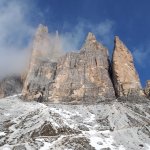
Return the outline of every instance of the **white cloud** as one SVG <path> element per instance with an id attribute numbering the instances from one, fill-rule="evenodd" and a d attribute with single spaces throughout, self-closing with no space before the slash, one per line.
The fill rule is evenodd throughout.
<path id="1" fill-rule="evenodd" d="M 5 0 L 1 0 L 0 3 L 0 77 L 13 74 L 13 73 L 18 74 L 23 70 L 28 59 L 29 49 L 35 29 L 29 21 L 32 18 L 30 10 L 34 9 L 30 1 L 30 5 L 28 4 L 28 0 L 24 1 L 16 0 L 7 1 Z M 105 20 L 100 22 L 96 24 L 83 20 L 80 20 L 78 24 L 73 26 L 68 24 L 64 24 L 64 31 L 68 31 L 69 32 L 64 32 L 60 34 L 60 39 L 59 44 L 62 44 L 60 45 L 55 44 L 60 47 L 58 49 L 63 48 L 62 49 L 61 53 L 68 51 L 76 50 L 80 48 L 83 43 L 88 32 L 93 32 L 96 36 L 98 40 L 99 40 L 107 46 L 109 47 L 111 46 L 113 42 L 113 38 L 114 22 L 110 20 Z M 53 42 L 52 38 L 56 36 L 52 33 L 50 37 Z M 41 12 L 37 12 L 38 14 L 43 13 Z M 68 28 L 69 30 L 66 29 Z"/>
<path id="2" fill-rule="evenodd" d="M 28 23 L 27 18 L 28 8 L 25 3 L 15 0 L 10 1 L 2 0 L 0 2 L 0 76 L 3 76 L 12 73 L 19 73 L 20 71 L 24 66 L 27 53 L 27 50 L 23 50 L 27 48 L 28 40 L 30 40 L 34 31 L 34 28 L 30 25 Z"/>

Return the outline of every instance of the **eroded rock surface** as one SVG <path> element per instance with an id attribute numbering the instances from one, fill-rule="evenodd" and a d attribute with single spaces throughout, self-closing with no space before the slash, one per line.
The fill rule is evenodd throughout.
<path id="1" fill-rule="evenodd" d="M 134 65 L 133 58 L 131 53 L 120 39 L 116 35 L 115 40 L 115 44 L 112 61 L 112 65 L 113 79 L 116 92 L 117 96 L 126 96 L 132 94 L 143 95 L 143 93 L 140 82 L 139 77 Z"/>

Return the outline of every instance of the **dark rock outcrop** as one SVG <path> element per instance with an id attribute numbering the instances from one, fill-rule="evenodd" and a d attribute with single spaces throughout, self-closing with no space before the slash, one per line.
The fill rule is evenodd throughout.
<path id="1" fill-rule="evenodd" d="M 0 83 L 0 98 L 6 97 L 9 96 L 16 94 L 20 94 L 22 89 L 23 85 L 21 78 L 17 76 L 10 76 L 12 77 L 7 77 L 1 80 Z"/>
<path id="2" fill-rule="evenodd" d="M 145 93 L 148 98 L 150 98 L 150 80 L 147 80 L 145 89 L 144 90 Z"/>
<path id="3" fill-rule="evenodd" d="M 113 77 L 114 85 L 117 96 L 127 96 L 131 94 L 139 95 L 143 95 L 143 93 L 140 82 L 139 77 L 134 65 L 133 60 L 132 54 L 130 52 L 127 48 L 123 43 L 124 42 L 120 41 L 119 37 L 115 37 L 115 44 L 112 61 L 112 67 Z"/>

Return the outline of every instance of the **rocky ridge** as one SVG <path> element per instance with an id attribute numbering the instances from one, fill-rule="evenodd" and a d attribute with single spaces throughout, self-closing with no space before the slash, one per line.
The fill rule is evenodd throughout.
<path id="1" fill-rule="evenodd" d="M 51 39 L 48 32 L 48 28 L 42 25 L 40 25 L 37 30 L 33 43 L 32 52 L 30 63 L 27 73 L 27 75 L 24 79 L 22 92 L 23 98 L 27 100 L 48 101 L 56 103 L 64 102 L 71 103 L 97 103 L 103 101 L 112 100 L 118 97 L 126 97 L 131 95 L 135 95 L 140 97 L 145 95 L 141 86 L 139 77 L 134 65 L 133 58 L 131 53 L 119 38 L 120 37 L 115 37 L 115 43 L 112 61 L 110 60 L 107 48 L 97 41 L 95 36 L 91 32 L 87 36 L 85 42 L 80 50 L 76 52 L 69 52 L 63 55 L 62 49 L 59 45 L 60 42 L 58 32 L 56 33 L 55 38 Z M 2 93 L 0 97 L 5 97 Z"/>
<path id="2" fill-rule="evenodd" d="M 102 44 L 98 43 L 95 37 L 92 33 L 89 33 L 86 39 L 85 43 L 79 52 L 70 52 L 59 58 L 54 62 L 48 57 L 47 53 L 38 54 L 41 48 L 41 52 L 45 46 L 45 38 L 48 32 L 46 27 L 40 26 L 37 33 L 35 37 L 32 55 L 29 70 L 23 89 L 23 94 L 25 98 L 30 100 L 37 99 L 40 101 L 65 102 L 77 103 L 86 102 L 91 103 L 99 101 L 104 100 L 104 98 L 111 99 L 115 98 L 115 94 L 112 82 L 110 78 L 110 63 L 108 53 L 108 51 Z M 39 42 L 40 44 L 40 49 L 39 48 Z"/>
<path id="3" fill-rule="evenodd" d="M 26 93 L 26 98 L 31 100 L 36 99 L 39 97 L 47 101 L 58 102 L 63 102 L 80 103 L 85 102 L 89 103 L 98 102 L 115 98 L 115 93 L 117 97 L 133 95 L 133 94 L 137 95 L 142 96 L 144 95 L 141 86 L 138 74 L 134 66 L 132 54 L 130 52 L 119 38 L 120 37 L 115 37 L 115 44 L 113 56 L 111 64 L 110 61 L 108 51 L 102 44 L 97 41 L 95 36 L 91 33 L 89 33 L 86 38 L 85 42 L 79 52 L 70 52 L 59 58 L 55 62 L 55 63 L 50 60 L 44 59 L 43 62 L 38 62 L 34 65 L 38 68 L 37 69 L 31 65 L 29 70 L 30 70 L 28 77 L 25 82 L 26 83 L 23 89 L 23 94 Z M 38 30 L 42 38 L 44 33 L 46 27 L 46 32 L 48 33 L 47 27 L 40 26 Z M 35 57 L 38 52 L 34 47 L 33 52 L 32 59 Z M 40 49 L 44 49 L 44 44 L 40 44 Z M 35 45 L 39 44 L 39 40 L 35 40 L 35 41 Z M 34 90 L 36 91 L 34 93 L 30 92 Z M 45 64 L 48 66 L 45 69 Z M 36 35 L 35 39 L 39 36 Z M 37 50 L 39 47 L 37 46 Z M 44 56 L 40 57 L 40 59 Z M 31 63 L 33 64 L 32 60 Z"/>

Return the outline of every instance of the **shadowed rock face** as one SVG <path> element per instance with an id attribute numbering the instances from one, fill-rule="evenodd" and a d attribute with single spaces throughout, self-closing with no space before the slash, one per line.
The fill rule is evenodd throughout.
<path id="1" fill-rule="evenodd" d="M 26 98 L 31 100 L 34 99 L 41 101 L 41 99 L 56 102 L 74 102 L 78 103 L 85 102 L 94 102 L 99 101 L 100 98 L 106 98 L 110 99 L 115 98 L 115 94 L 109 73 L 109 69 L 110 65 L 109 66 L 108 50 L 101 44 L 97 42 L 95 36 L 91 33 L 89 33 L 84 44 L 79 53 L 75 53 L 71 52 L 59 58 L 57 62 L 52 62 L 50 58 L 46 56 L 47 59 L 42 59 L 45 57 L 45 53 L 40 54 L 36 54 L 36 48 L 38 51 L 38 46 L 41 41 L 46 36 L 42 36 L 38 32 L 38 38 L 36 37 L 35 39 L 32 58 L 31 59 L 30 68 L 24 86 L 23 90 L 23 94 Z M 47 30 L 45 28 L 41 31 L 47 34 Z M 39 40 L 41 36 L 42 39 Z"/>
<path id="2" fill-rule="evenodd" d="M 116 92 L 117 96 L 125 96 L 135 93 L 133 94 L 143 95 L 143 93 L 141 89 L 141 86 L 138 74 L 136 71 L 133 61 L 133 59 L 132 55 L 125 45 L 124 45 L 122 41 L 120 41 L 119 37 L 115 37 L 115 44 L 112 61 L 112 65 L 113 79 Z"/>
<path id="3" fill-rule="evenodd" d="M 150 98 L 150 80 L 147 80 L 145 90 L 144 91 L 147 97 Z"/>

